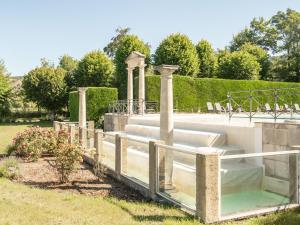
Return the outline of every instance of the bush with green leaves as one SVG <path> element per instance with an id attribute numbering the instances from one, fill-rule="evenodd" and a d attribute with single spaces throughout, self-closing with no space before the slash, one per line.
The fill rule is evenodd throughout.
<path id="1" fill-rule="evenodd" d="M 195 76 L 199 71 L 199 60 L 196 49 L 190 39 L 185 35 L 178 33 L 169 36 L 163 40 L 155 51 L 154 60 L 155 65 L 166 64 L 177 65 L 179 66 L 178 73 L 189 76 Z"/>
<path id="2" fill-rule="evenodd" d="M 118 92 L 116 88 L 98 87 L 89 87 L 86 92 L 86 97 L 87 119 L 89 120 L 93 120 L 97 123 L 107 111 L 110 103 L 118 99 Z M 79 98 L 78 91 L 73 91 L 75 92 L 70 92 L 69 97 L 69 104 L 70 120 L 73 121 L 78 121 L 79 105 Z"/>
<path id="3" fill-rule="evenodd" d="M 257 61 L 256 57 L 249 53 L 244 51 L 235 51 L 237 52 L 230 53 L 220 58 L 219 67 L 218 77 L 226 79 L 245 80 L 255 80 L 259 79 L 259 74 L 261 69 L 260 65 Z"/>
<path id="4" fill-rule="evenodd" d="M 17 159 L 14 157 L 7 157 L 9 158 L 5 158 L 0 161 L 0 177 L 2 177 L 10 179 L 14 179 L 18 177 L 19 175 L 19 167 Z"/>
<path id="5" fill-rule="evenodd" d="M 82 161 L 82 151 L 79 145 L 71 144 L 68 143 L 68 136 L 69 136 L 68 132 L 64 130 L 60 130 L 58 134 L 57 143 L 56 147 L 54 151 L 55 161 L 55 167 L 57 170 L 59 174 L 60 180 L 62 182 L 66 182 L 69 180 L 69 176 L 77 169 Z"/>
<path id="6" fill-rule="evenodd" d="M 13 141 L 10 151 L 15 151 L 17 156 L 23 157 L 27 159 L 29 161 L 35 161 L 42 156 L 43 153 L 53 154 L 56 144 L 56 135 L 53 129 L 46 128 L 42 128 L 37 126 L 29 128 L 22 132 L 17 134 Z"/>
<path id="7" fill-rule="evenodd" d="M 99 50 L 95 50 L 86 54 L 79 62 L 76 70 L 74 74 L 74 78 L 76 86 L 86 87 L 109 86 L 111 83 L 114 69 L 112 61 L 108 58 L 106 54 Z"/>
<path id="8" fill-rule="evenodd" d="M 200 77 L 212 77 L 216 74 L 217 68 L 217 58 L 211 45 L 207 40 L 201 40 L 196 46 L 196 48 L 199 60 L 199 72 L 197 76 Z"/>
<path id="9" fill-rule="evenodd" d="M 121 40 L 119 40 L 118 46 L 116 51 L 115 54 L 114 62 L 116 67 L 115 76 L 115 80 L 117 88 L 118 86 L 119 98 L 122 99 L 126 99 L 127 95 L 127 77 L 128 73 L 127 69 L 127 65 L 125 62 L 126 58 L 134 51 L 138 51 L 146 56 L 145 62 L 148 64 L 150 63 L 150 50 L 149 46 L 136 36 L 134 35 L 124 35 Z M 138 72 L 136 69 L 134 72 L 134 76 L 137 76 Z"/>
<path id="10" fill-rule="evenodd" d="M 45 108 L 54 113 L 59 111 L 67 105 L 68 93 L 68 89 L 65 80 L 66 71 L 61 68 L 56 68 L 49 66 L 44 66 L 33 69 L 29 73 L 25 75 L 22 81 L 22 86 L 24 90 L 25 95 L 27 99 L 34 102 L 39 106 Z"/>

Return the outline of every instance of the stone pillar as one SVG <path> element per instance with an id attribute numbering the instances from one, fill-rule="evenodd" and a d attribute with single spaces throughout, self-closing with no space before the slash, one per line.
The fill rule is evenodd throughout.
<path id="1" fill-rule="evenodd" d="M 103 146 L 103 130 L 99 129 L 95 129 L 94 132 L 94 146 L 96 149 L 95 160 L 96 164 L 100 163 L 101 159 L 102 152 Z"/>
<path id="2" fill-rule="evenodd" d="M 138 91 L 139 97 L 138 95 L 139 103 L 139 114 L 144 114 L 145 108 L 145 74 L 144 76 L 146 64 L 145 65 L 143 61 L 139 66 L 139 93 Z"/>
<path id="3" fill-rule="evenodd" d="M 298 154 L 290 154 L 289 157 L 289 196 L 291 203 L 298 203 L 299 194 L 298 185 L 299 184 L 298 179 L 299 179 L 298 172 L 299 159 Z"/>
<path id="4" fill-rule="evenodd" d="M 120 178 L 122 172 L 126 173 L 127 171 L 127 150 L 128 142 L 127 138 L 118 134 L 116 134 L 115 139 L 116 152 L 115 153 L 115 171 L 118 179 L 120 179 Z"/>
<path id="5" fill-rule="evenodd" d="M 83 87 L 79 87 L 78 89 L 79 95 L 79 127 L 86 127 L 86 92 L 87 88 Z"/>
<path id="6" fill-rule="evenodd" d="M 70 144 L 74 144 L 75 136 L 75 125 L 73 124 L 69 124 L 68 129 L 69 137 L 68 141 Z"/>
<path id="7" fill-rule="evenodd" d="M 221 195 L 220 190 L 221 190 L 220 185 L 220 162 L 218 153 L 211 153 L 207 154 L 197 154 L 196 157 L 196 215 L 206 223 L 213 223 L 218 221 L 220 217 L 220 200 L 221 202 L 220 195 Z"/>
<path id="8" fill-rule="evenodd" d="M 56 121 L 55 121 L 53 123 L 54 130 L 55 132 L 59 132 L 60 128 L 60 122 Z"/>
<path id="9" fill-rule="evenodd" d="M 132 114 L 133 112 L 133 70 L 134 68 L 129 67 L 127 68 L 128 72 L 127 89 L 127 95 L 128 107 L 127 111 L 128 109 L 128 114 Z"/>
<path id="10" fill-rule="evenodd" d="M 173 131 L 174 127 L 173 114 L 173 88 L 172 73 L 178 69 L 178 66 L 172 65 L 163 65 L 153 68 L 161 74 L 160 109 L 160 140 L 166 144 L 172 146 L 173 144 Z M 164 149 L 159 152 L 159 156 L 160 154 L 159 160 L 160 166 L 159 164 L 160 170 L 160 187 L 164 190 L 173 188 L 172 182 L 173 164 L 173 152 L 169 150 Z"/>
<path id="11" fill-rule="evenodd" d="M 79 142 L 81 146 L 81 147 L 86 148 L 87 146 L 87 128 L 83 127 L 79 127 Z"/>
<path id="12" fill-rule="evenodd" d="M 150 195 L 151 199 L 155 200 L 156 198 L 156 194 L 158 191 L 158 186 L 157 182 L 158 172 L 157 167 L 158 169 L 158 152 L 154 141 L 150 141 L 149 144 L 149 187 Z"/>

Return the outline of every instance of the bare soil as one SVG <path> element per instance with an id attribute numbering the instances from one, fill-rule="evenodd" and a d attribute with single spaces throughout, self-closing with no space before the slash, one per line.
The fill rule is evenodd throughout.
<path id="1" fill-rule="evenodd" d="M 48 189 L 55 190 L 60 192 L 65 191 L 82 194 L 95 196 L 110 197 L 114 197 L 119 199 L 123 199 L 129 201 L 143 201 L 145 200 L 142 195 L 135 191 L 131 189 L 122 183 L 110 177 L 103 174 L 99 177 L 95 176 L 93 172 L 93 168 L 89 165 L 85 163 L 81 164 L 79 169 L 78 169 L 71 175 L 68 183 L 61 183 L 57 172 L 54 166 L 54 158 L 50 157 L 44 157 L 35 162 L 26 162 L 20 159 L 20 176 L 17 181 L 22 183 L 28 185 L 44 189 Z"/>

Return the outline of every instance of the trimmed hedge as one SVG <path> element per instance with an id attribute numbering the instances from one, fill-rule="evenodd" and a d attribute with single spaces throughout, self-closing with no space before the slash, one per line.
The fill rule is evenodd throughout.
<path id="1" fill-rule="evenodd" d="M 99 121 L 104 114 L 105 112 L 106 114 L 109 104 L 110 103 L 118 99 L 118 92 L 116 88 L 98 87 L 89 87 L 86 92 L 87 115 L 87 120 L 90 120 Z M 69 102 L 70 120 L 73 121 L 78 121 L 79 105 L 79 98 L 78 91 L 74 91 L 69 93 Z"/>
<path id="2" fill-rule="evenodd" d="M 236 91 L 266 89 L 275 88 L 300 87 L 299 83 L 278 82 L 274 82 L 255 80 L 231 80 L 225 79 L 203 78 L 194 78 L 185 76 L 173 75 L 174 104 L 174 108 L 183 112 L 196 112 L 200 110 L 203 112 L 207 111 L 206 102 L 210 101 L 211 103 L 220 102 L 225 106 L 227 99 L 227 93 Z M 156 75 L 145 76 L 146 96 L 147 101 L 155 101 L 159 102 L 160 96 L 160 76 Z M 281 105 L 284 103 L 288 104 L 292 102 L 296 103 L 300 103 L 300 89 L 297 91 L 280 91 L 280 97 L 277 102 Z M 269 91 L 270 92 L 256 92 L 254 95 L 256 100 L 262 104 L 269 103 L 271 107 L 274 102 L 274 97 L 269 95 L 273 92 Z M 237 94 L 233 94 L 233 99 L 245 109 L 248 109 L 249 105 L 249 101 L 245 101 L 246 97 L 249 93 L 239 93 Z M 253 109 L 255 110 L 258 105 L 254 100 Z M 138 78 L 135 81 L 135 87 L 138 87 Z M 232 104 L 234 108 L 236 104 Z"/>

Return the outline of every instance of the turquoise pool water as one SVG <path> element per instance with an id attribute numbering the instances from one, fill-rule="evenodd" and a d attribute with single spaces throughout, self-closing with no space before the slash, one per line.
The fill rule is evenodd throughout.
<path id="1" fill-rule="evenodd" d="M 221 215 L 223 216 L 232 214 L 240 212 L 244 212 L 259 209 L 271 207 L 275 207 L 280 205 L 289 204 L 290 202 L 289 198 L 270 192 L 259 190 L 256 191 L 242 192 L 241 192 L 230 194 L 222 195 L 221 202 Z"/>

